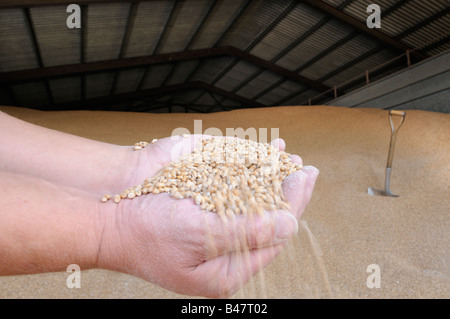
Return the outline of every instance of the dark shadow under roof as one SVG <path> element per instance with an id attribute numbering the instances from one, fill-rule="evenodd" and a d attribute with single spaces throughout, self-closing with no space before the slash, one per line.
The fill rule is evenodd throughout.
<path id="1" fill-rule="evenodd" d="M 426 1 L 390 0 L 377 1 L 381 8 L 381 29 L 369 29 L 366 24 L 368 6 L 373 1 L 337 0 L 315 1 L 190 0 L 116 1 L 77 1 L 82 11 L 82 28 L 70 30 L 66 25 L 68 5 L 73 1 L 53 0 L 21 1 L 0 1 L 0 104 L 21 106 L 46 110 L 93 109 L 144 112 L 209 112 L 239 108 L 323 103 L 337 95 L 346 93 L 401 69 L 450 49 L 450 7 L 447 0 Z"/>

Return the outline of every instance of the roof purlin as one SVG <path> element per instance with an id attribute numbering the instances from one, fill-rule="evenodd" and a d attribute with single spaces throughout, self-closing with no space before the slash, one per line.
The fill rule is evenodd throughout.
<path id="1" fill-rule="evenodd" d="M 97 72 L 108 71 L 150 65 L 155 64 L 219 56 L 230 56 L 242 59 L 305 85 L 321 91 L 326 91 L 330 89 L 329 87 L 275 64 L 231 46 L 222 47 L 207 49 L 203 49 L 166 54 L 112 60 L 92 62 L 77 64 L 49 67 L 0 73 L 0 85 L 31 81 L 41 79 Z"/>

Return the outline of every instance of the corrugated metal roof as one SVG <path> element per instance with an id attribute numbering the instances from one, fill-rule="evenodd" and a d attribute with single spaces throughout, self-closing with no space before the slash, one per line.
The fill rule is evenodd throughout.
<path id="1" fill-rule="evenodd" d="M 344 71 L 323 81 L 324 84 L 331 86 L 338 85 L 344 82 L 356 78 L 354 77 L 359 77 L 363 80 L 361 81 L 364 85 L 365 75 L 365 71 L 370 70 L 375 67 L 381 64 L 390 59 L 394 58 L 393 53 L 387 50 L 382 50 L 382 51 L 373 55 L 369 58 L 355 64 L 353 64 L 351 68 L 348 68 Z M 405 60 L 405 66 L 406 64 L 406 58 Z"/>
<path id="2" fill-rule="evenodd" d="M 173 66 L 173 65 L 166 63 L 168 64 L 163 64 L 157 65 L 150 67 L 148 72 L 147 72 L 146 76 L 143 80 L 143 84 L 142 89 L 146 89 L 150 88 L 159 87 L 163 82 L 164 81 L 171 70 Z"/>
<path id="3" fill-rule="evenodd" d="M 292 81 L 285 81 L 279 85 L 268 92 L 259 98 L 257 101 L 261 103 L 267 103 L 267 105 L 277 105 L 276 103 L 280 100 L 289 95 L 290 93 L 295 92 L 302 89 L 305 89 L 305 86 L 304 86 Z"/>
<path id="4" fill-rule="evenodd" d="M 38 62 L 35 56 L 32 42 L 28 28 L 25 15 L 23 10 L 15 9 L 5 9 L 0 11 L 0 37 L 1 41 L 0 50 L 0 72 L 30 69 L 39 67 Z"/>
<path id="5" fill-rule="evenodd" d="M 181 1 L 176 7 L 173 13 L 172 18 L 167 26 L 167 30 L 164 34 L 164 38 L 161 39 L 161 46 L 157 53 L 161 53 L 178 52 L 186 50 L 190 40 L 193 36 L 199 24 L 204 17 L 211 5 L 211 1 L 207 0 L 198 0 L 189 2 Z"/>
<path id="6" fill-rule="evenodd" d="M 213 47 L 223 34 L 223 30 L 227 28 L 232 21 L 235 16 L 239 11 L 242 6 L 242 0 L 229 0 L 227 1 L 217 1 L 211 11 L 208 17 L 205 21 L 202 29 L 200 29 L 196 37 L 191 44 L 190 49 L 200 49 Z"/>
<path id="7" fill-rule="evenodd" d="M 247 9 L 248 14 L 244 15 L 242 18 L 220 44 L 223 45 L 231 45 L 243 50 L 248 50 L 249 46 L 253 44 L 255 39 L 266 30 L 267 26 L 277 18 L 291 3 L 291 1 L 285 0 L 276 1 L 262 0 L 258 0 L 256 1 L 252 1 L 249 9 Z"/>
<path id="8" fill-rule="evenodd" d="M 194 70 L 197 66 L 199 62 L 198 60 L 192 60 L 188 61 L 184 61 L 177 64 L 174 71 L 173 70 L 172 76 L 168 79 L 167 80 L 166 85 L 172 85 L 176 84 L 183 83 L 187 80 L 187 78 Z"/>
<path id="9" fill-rule="evenodd" d="M 245 78 L 251 75 L 260 68 L 248 62 L 244 61 L 240 61 L 235 65 L 215 84 L 216 86 L 226 90 L 231 90 L 237 86 L 242 80 L 242 78 Z"/>
<path id="10" fill-rule="evenodd" d="M 216 58 L 206 60 L 204 64 L 199 67 L 196 72 L 193 76 L 191 80 L 196 81 L 202 81 L 206 83 L 212 82 L 216 75 L 233 61 L 233 58 L 229 57 L 222 57 Z"/>
<path id="11" fill-rule="evenodd" d="M 428 24 L 422 28 L 413 31 L 408 35 L 402 38 L 403 41 L 413 47 L 421 47 L 424 43 L 428 43 L 430 40 L 437 39 L 444 35 L 448 36 L 450 32 L 449 28 L 450 22 L 450 12 L 442 18 L 441 19 L 432 21 Z M 444 50 L 449 48 L 450 42 L 448 41 L 444 43 L 439 52 L 443 52 Z"/>
<path id="12" fill-rule="evenodd" d="M 80 31 L 66 28 L 60 28 L 61 22 L 67 19 L 66 6 L 55 6 L 53 7 L 36 7 L 30 9 L 30 13 L 34 30 L 36 34 L 37 39 L 44 66 L 50 66 L 71 64 L 80 63 L 80 59 L 81 55 L 80 50 Z"/>
<path id="13" fill-rule="evenodd" d="M 0 4 L 0 76 L 22 76 L 22 80 L 0 82 L 0 103 L 53 109 L 70 102 L 72 106 L 85 105 L 91 97 L 103 98 L 105 105 L 129 106 L 126 110 L 151 111 L 153 106 L 158 112 L 173 103 L 183 106 L 191 105 L 198 110 L 222 110 L 222 105 L 229 107 L 243 107 L 248 102 L 267 106 L 300 104 L 322 93 L 322 99 L 327 96 L 324 92 L 344 83 L 346 91 L 365 85 L 365 70 L 372 69 L 404 53 L 399 47 L 412 49 L 412 62 L 450 49 L 450 8 L 448 0 L 425 1 L 405 0 L 377 0 L 382 10 L 382 34 L 391 37 L 398 47 L 355 26 L 352 17 L 364 25 L 368 14 L 365 8 L 374 1 L 366 0 L 326 0 L 313 3 L 291 0 L 189 0 L 117 1 L 110 3 L 90 3 L 82 6 L 82 29 L 70 29 L 65 26 L 68 1 L 60 0 L 42 1 L 44 5 L 5 6 Z M 178 86 L 181 91 L 172 90 L 154 98 L 150 95 L 145 103 L 139 100 L 115 101 L 114 95 L 158 88 Z M 46 76 L 49 67 L 77 68 L 83 62 L 95 63 L 99 70 L 62 73 L 55 77 Z M 369 77 L 371 81 L 396 71 L 406 65 L 406 57 L 402 57 Z M 158 63 L 132 65 L 133 58 L 162 56 Z M 24 70 L 30 74 L 37 69 L 40 75 L 31 80 L 14 71 Z M 327 11 L 320 5 L 326 5 L 345 14 L 344 18 L 334 16 L 332 10 Z M 210 55 L 208 48 L 225 48 L 220 55 Z M 168 53 L 181 53 L 183 59 L 175 62 Z M 131 64 L 128 68 L 114 68 L 121 60 Z M 148 91 L 154 95 L 158 90 Z M 191 50 L 201 50 L 198 54 Z"/>
<path id="14" fill-rule="evenodd" d="M 166 1 L 151 1 L 138 3 L 136 12 L 131 18 L 131 31 L 129 37 L 127 46 L 125 49 L 125 57 L 134 57 L 151 55 L 155 53 L 155 49 L 162 32 L 163 32 L 166 22 L 169 18 L 174 4 L 174 0 L 170 0 Z"/>
<path id="15" fill-rule="evenodd" d="M 291 70 L 294 70 L 307 63 L 316 56 L 349 34 L 352 30 L 350 27 L 346 26 L 338 21 L 331 20 L 325 24 L 318 30 L 293 49 L 276 63 Z"/>
<path id="16" fill-rule="evenodd" d="M 356 36 L 335 49 L 318 61 L 309 67 L 303 70 L 302 74 L 307 77 L 321 81 L 321 79 L 334 70 L 347 63 L 355 59 L 359 56 L 363 54 L 377 46 L 377 43 L 366 36 Z"/>
<path id="17" fill-rule="evenodd" d="M 288 97 L 293 94 L 287 95 L 288 99 L 287 100 L 284 96 L 281 100 L 277 101 L 277 104 L 282 105 L 289 106 L 298 105 L 299 101 L 304 101 L 304 105 L 308 105 L 308 98 L 312 98 L 322 93 L 314 90 L 302 90 L 302 92 L 291 97 Z"/>
<path id="18" fill-rule="evenodd" d="M 145 72 L 145 68 L 134 68 L 127 70 L 123 70 L 118 72 L 116 80 L 117 82 L 116 87 L 114 93 L 118 94 L 136 91 L 141 80 Z"/>
<path id="19" fill-rule="evenodd" d="M 131 4 L 125 3 L 112 3 L 108 4 L 92 4 L 88 6 L 87 13 L 86 41 L 85 54 L 85 61 L 89 62 L 116 59 L 118 59 L 124 35 L 129 6 Z M 71 30 L 75 32 L 77 30 Z"/>
<path id="20" fill-rule="evenodd" d="M 244 87 L 237 91 L 237 94 L 244 96 L 247 96 L 252 98 L 263 90 L 269 87 L 273 83 L 282 79 L 282 77 L 272 72 L 267 71 L 263 71 L 262 73 L 255 77 Z"/>
<path id="21" fill-rule="evenodd" d="M 86 75 L 86 98 L 92 98 L 104 96 L 109 96 L 110 92 L 113 82 L 113 72 L 101 72 L 103 73 L 92 74 Z"/>
<path id="22" fill-rule="evenodd" d="M 309 28 L 325 16 L 316 10 L 314 10 L 305 5 L 300 3 L 281 21 L 259 42 L 255 46 L 250 52 L 251 53 L 264 59 L 269 60 L 275 59 L 277 55 L 282 53 L 283 49 L 285 48 L 298 39 L 299 35 L 305 33 Z"/>

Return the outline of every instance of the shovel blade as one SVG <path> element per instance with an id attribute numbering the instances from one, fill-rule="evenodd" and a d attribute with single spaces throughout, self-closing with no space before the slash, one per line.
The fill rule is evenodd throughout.
<path id="1" fill-rule="evenodd" d="M 391 192 L 387 192 L 384 190 L 375 189 L 370 187 L 369 186 L 367 193 L 372 196 L 380 196 L 395 197 L 399 197 L 399 195 L 392 194 Z"/>

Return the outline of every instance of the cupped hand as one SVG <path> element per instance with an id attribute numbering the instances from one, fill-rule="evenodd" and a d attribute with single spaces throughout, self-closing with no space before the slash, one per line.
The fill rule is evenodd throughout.
<path id="1" fill-rule="evenodd" d="M 137 276 L 171 291 L 182 294 L 217 298 L 231 296 L 268 264 L 280 253 L 290 237 L 296 233 L 298 228 L 297 222 L 310 200 L 318 170 L 313 167 L 307 167 L 289 175 L 282 184 L 283 191 L 291 207 L 291 211 L 268 211 L 261 215 L 239 215 L 225 221 L 215 213 L 204 211 L 190 199 L 173 199 L 168 193 L 143 195 L 132 200 L 122 200 L 118 205 L 107 203 L 111 210 L 105 221 L 97 263 L 100 267 L 123 272 Z M 184 153 L 191 152 L 201 136 L 191 135 L 186 138 L 168 138 L 162 139 L 140 151 L 139 164 L 132 173 L 128 173 L 128 186 L 138 185 L 144 180 L 153 176 L 164 166 L 177 159 Z M 271 143 L 283 150 L 285 145 L 283 140 L 279 139 Z M 292 155 L 293 162 L 301 163 L 300 157 Z"/>

